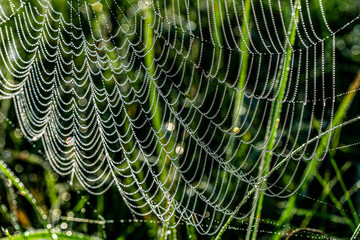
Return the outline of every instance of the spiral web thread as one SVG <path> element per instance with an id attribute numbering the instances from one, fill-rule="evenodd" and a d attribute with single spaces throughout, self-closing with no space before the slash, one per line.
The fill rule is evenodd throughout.
<path id="1" fill-rule="evenodd" d="M 294 193 L 304 180 L 313 161 L 323 160 L 329 148 L 332 131 L 343 126 L 332 126 L 338 97 L 345 95 L 335 90 L 335 35 L 358 20 L 359 15 L 338 30 L 333 30 L 327 21 L 322 1 L 282 1 L 278 0 L 264 1 L 221 1 L 217 0 L 199 1 L 176 0 L 168 1 L 68 1 L 64 4 L 45 1 L 3 1 L 0 10 L 0 64 L 1 98 L 13 98 L 21 128 L 29 141 L 41 140 L 47 156 L 54 170 L 61 175 L 69 175 L 71 183 L 76 179 L 89 193 L 102 194 L 115 184 L 129 209 L 136 215 L 154 214 L 163 222 L 175 226 L 182 220 L 189 222 L 204 234 L 214 234 L 255 186 L 268 196 L 286 197 Z M 242 220 L 254 210 L 245 203 L 235 217 Z M 322 138 L 328 138 L 326 150 L 317 155 L 316 151 Z M 356 122 L 359 118 L 353 118 L 348 123 Z M 318 7 L 313 11 L 314 2 Z M 241 81 L 244 70 L 246 75 Z"/>

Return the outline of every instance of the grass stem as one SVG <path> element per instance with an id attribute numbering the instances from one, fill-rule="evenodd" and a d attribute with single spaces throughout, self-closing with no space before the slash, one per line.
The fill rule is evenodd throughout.
<path id="1" fill-rule="evenodd" d="M 356 94 L 356 89 L 358 89 L 360 85 L 360 70 L 356 76 L 354 80 L 350 85 L 347 94 L 341 102 L 337 110 L 333 121 L 333 125 L 336 126 L 340 124 L 344 119 L 353 100 Z M 289 199 L 288 202 L 291 202 L 295 204 L 288 204 L 283 211 L 283 215 L 289 215 L 290 212 L 293 212 L 296 206 L 295 202 L 296 202 L 297 195 L 293 194 Z M 327 146 L 328 142 L 328 136 L 324 136 L 321 140 L 316 153 L 318 155 L 323 154 Z M 311 182 L 312 178 L 307 178 L 302 185 L 302 189 L 306 189 Z M 286 218 L 281 217 L 277 222 L 279 226 L 283 225 L 285 221 L 290 221 L 291 218 L 284 219 Z M 310 171 L 313 176 L 316 175 L 317 171 L 316 164 L 312 164 L 313 167 Z M 275 240 L 279 239 L 279 234 L 275 234 L 273 239 Z M 305 178 L 307 173 L 304 173 L 303 178 Z M 311 163 L 316 160 L 314 158 Z"/>
<path id="2" fill-rule="evenodd" d="M 52 239 L 52 234 L 48 226 L 45 215 L 41 209 L 39 208 L 35 199 L 30 192 L 24 185 L 20 180 L 20 179 L 16 177 L 14 173 L 9 169 L 4 161 L 0 160 L 0 169 L 4 174 L 20 192 L 20 193 L 30 204 L 39 218 L 44 228 L 48 229 L 48 233 Z"/>
<path id="3" fill-rule="evenodd" d="M 288 40 L 285 44 L 286 48 L 286 52 L 283 56 L 281 62 L 282 71 L 278 71 L 281 77 L 278 78 L 277 84 L 279 85 L 279 90 L 275 100 L 271 105 L 270 116 L 267 127 L 266 134 L 266 138 L 268 138 L 267 152 L 266 152 L 261 160 L 258 171 L 259 171 L 259 174 L 265 174 L 268 172 L 268 168 L 264 169 L 266 165 L 267 167 L 271 160 L 271 152 L 275 145 L 277 132 L 279 125 L 282 106 L 282 101 L 285 95 L 288 80 L 290 72 L 290 65 L 292 57 L 292 47 L 295 41 L 297 25 L 299 16 L 299 10 L 301 6 L 300 0 L 297 0 L 294 5 L 295 6 L 294 11 L 295 11 L 290 23 L 289 30 L 290 35 Z M 264 198 L 264 194 L 258 190 L 257 190 L 254 197 L 254 206 L 256 210 L 252 212 L 249 222 L 249 226 L 245 240 L 250 240 L 248 239 L 256 240 L 258 226 L 260 221 L 257 221 L 253 224 L 255 217 L 260 218 Z M 265 182 L 263 186 L 264 188 L 266 183 Z"/>

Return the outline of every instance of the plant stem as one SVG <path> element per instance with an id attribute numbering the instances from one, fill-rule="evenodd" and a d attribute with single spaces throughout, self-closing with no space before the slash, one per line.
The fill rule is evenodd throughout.
<path id="1" fill-rule="evenodd" d="M 336 112 L 334 117 L 333 124 L 335 126 L 339 125 L 344 119 L 351 104 L 355 96 L 357 91 L 355 91 L 360 85 L 360 70 L 351 84 L 348 90 L 347 94 L 341 102 L 339 107 Z M 327 137 L 322 138 L 317 150 L 316 153 L 318 155 L 322 154 L 325 150 L 327 146 L 329 136 L 325 136 Z M 312 164 L 315 161 L 315 157 L 311 162 L 312 167 L 310 171 L 314 176 L 317 172 L 316 164 Z M 302 189 L 306 189 L 311 181 L 311 179 L 309 178 L 305 180 L 302 186 Z M 287 205 L 283 212 L 291 212 L 295 205 Z M 286 220 L 284 218 L 280 218 L 277 225 L 282 226 Z M 298 195 L 292 195 L 288 201 L 295 202 Z M 274 238 L 274 240 L 279 239 L 277 233 Z M 306 177 L 307 173 L 304 172 L 303 179 Z M 330 125 L 329 128 L 330 130 Z"/>
<path id="2" fill-rule="evenodd" d="M 151 112 L 152 116 L 153 114 L 152 123 L 155 131 L 159 131 L 161 126 L 161 120 L 162 120 L 160 107 L 158 101 L 158 93 L 154 82 L 152 76 L 155 72 L 155 63 L 154 61 L 155 51 L 153 39 L 153 30 L 151 27 L 154 23 L 152 8 L 150 3 L 146 7 L 146 15 L 145 22 L 143 30 L 145 49 L 146 54 L 144 60 L 147 73 L 149 80 L 149 84 L 150 92 L 149 97 L 153 99 L 150 101 Z"/>
<path id="3" fill-rule="evenodd" d="M 188 239 L 192 239 L 197 240 L 196 232 L 194 227 L 190 224 L 187 222 L 185 222 L 186 226 L 187 233 Z"/>
<path id="4" fill-rule="evenodd" d="M 349 206 L 356 224 L 360 224 L 359 217 L 352 201 L 349 194 L 348 189 L 347 189 L 341 174 L 340 170 L 337 165 L 335 160 L 332 156 L 330 159 L 330 160 L 333 167 L 336 173 L 337 178 L 339 181 L 342 188 L 343 189 L 346 200 Z"/>
<path id="5" fill-rule="evenodd" d="M 297 0 L 294 5 L 295 9 L 294 8 L 295 13 L 290 23 L 290 31 L 289 42 L 285 43 L 286 48 L 286 52 L 282 59 L 282 63 L 283 69 L 279 73 L 283 72 L 281 77 L 279 78 L 278 83 L 280 85 L 278 94 L 273 102 L 271 106 L 270 115 L 268 122 L 266 133 L 266 137 L 269 136 L 269 138 L 266 152 L 261 160 L 259 167 L 259 174 L 266 175 L 269 168 L 263 169 L 270 164 L 271 158 L 271 152 L 274 147 L 276 140 L 277 131 L 279 126 L 280 117 L 282 106 L 282 101 L 284 97 L 286 90 L 287 83 L 290 71 L 290 64 L 292 57 L 292 47 L 294 44 L 296 35 L 296 31 L 298 20 L 300 5 L 300 0 Z M 264 194 L 258 190 L 257 190 L 254 196 L 254 206 L 256 206 L 256 211 L 253 211 L 250 217 L 248 231 L 245 239 L 247 240 L 251 239 L 254 240 L 256 239 L 258 226 L 260 221 L 255 221 L 254 227 L 253 224 L 254 218 L 260 218 L 264 196 Z M 265 182 L 262 187 L 265 187 Z M 252 227 L 254 229 L 252 232 Z"/>
<path id="6" fill-rule="evenodd" d="M 167 146 L 173 146 L 174 142 L 170 140 L 168 145 L 161 145 L 166 143 L 165 138 L 161 138 L 161 132 L 163 117 L 162 110 L 161 106 L 159 102 L 159 95 L 153 75 L 155 74 L 155 59 L 154 35 L 154 31 L 152 27 L 155 23 L 155 19 L 153 13 L 152 3 L 147 3 L 146 10 L 146 15 L 145 22 L 143 30 L 143 34 L 145 49 L 146 54 L 144 59 L 145 65 L 146 70 L 149 83 L 149 95 L 150 113 L 152 117 L 152 125 L 156 134 L 158 138 L 158 142 L 156 144 L 156 152 L 158 156 L 158 161 L 159 179 L 164 185 L 167 180 L 166 167 L 162 166 L 171 164 L 169 159 L 166 156 L 166 152 L 162 149 L 168 150 Z M 167 237 L 168 224 L 163 224 L 162 235 L 160 238 L 165 240 Z M 167 202 L 168 207 L 172 203 Z M 168 225 L 170 222 L 169 218 Z"/>
<path id="7" fill-rule="evenodd" d="M 26 240 L 37 239 L 41 240 L 45 239 L 49 239 L 48 232 L 47 230 L 40 230 L 38 231 L 28 232 L 25 236 L 25 234 L 20 235 L 12 236 L 12 239 L 17 240 L 21 240 L 28 239 Z M 65 233 L 61 232 L 55 234 L 57 235 L 58 239 L 67 240 L 78 240 L 82 239 L 91 240 L 99 240 L 99 238 L 86 235 L 78 233 L 72 232 L 71 236 L 69 236 Z M 0 240 L 10 240 L 7 238 L 0 238 Z"/>
<path id="8" fill-rule="evenodd" d="M 19 190 L 21 194 L 30 204 L 39 218 L 43 226 L 43 227 L 47 229 L 50 236 L 52 239 L 52 235 L 50 229 L 47 228 L 47 222 L 45 216 L 44 218 L 45 215 L 40 208 L 39 208 L 35 199 L 31 194 L 30 192 L 24 185 L 7 166 L 4 162 L 5 161 L 0 160 L 0 171 L 2 171 L 7 178 L 9 178 L 13 185 Z"/>
<path id="9" fill-rule="evenodd" d="M 223 13 L 222 2 L 221 0 L 215 0 L 214 5 L 214 16 L 213 16 L 215 21 L 214 24 L 214 29 L 213 34 L 214 36 L 216 56 L 215 59 L 219 62 L 220 62 L 219 68 L 221 68 L 223 61 L 222 57 L 223 53 L 222 48 L 219 47 L 223 45 L 222 28 L 222 16 L 221 14 Z M 221 8 L 221 12 L 220 10 Z"/>
<path id="10" fill-rule="evenodd" d="M 345 97 L 341 103 L 338 109 L 337 113 L 339 112 L 343 114 L 336 114 L 334 119 L 339 122 L 343 121 L 344 118 L 349 108 L 354 97 L 355 97 L 356 91 L 360 86 L 360 72 L 359 70 L 355 79 L 352 83 L 349 88 L 349 92 Z M 347 201 L 351 211 L 352 211 L 355 222 L 357 225 L 360 224 L 359 216 L 358 216 L 352 201 L 351 200 L 350 196 L 343 179 L 340 171 L 334 158 L 331 155 L 330 160 L 332 165 L 335 171 L 337 177 L 344 192 Z M 337 130 L 333 135 L 340 134 L 340 130 Z M 337 146 L 333 146 L 334 149 Z"/>
<path id="11" fill-rule="evenodd" d="M 240 75 L 237 87 L 238 90 L 240 90 L 244 88 L 246 82 L 248 69 L 249 50 L 248 48 L 250 41 L 248 31 L 249 26 L 248 23 L 250 15 L 251 6 L 250 4 L 250 0 L 245 0 L 244 12 L 243 13 L 241 32 L 242 34 L 242 38 L 240 41 L 240 45 L 241 53 L 240 62 L 241 66 Z M 232 120 L 235 127 L 239 124 L 241 118 L 239 114 L 240 109 L 243 104 L 243 95 L 244 97 L 243 91 L 236 92 L 235 99 L 234 108 L 232 114 Z M 232 156 L 234 150 L 235 144 L 235 139 L 231 139 L 231 141 L 227 153 L 226 159 Z M 236 129 L 234 127 L 234 132 Z"/>
<path id="12" fill-rule="evenodd" d="M 360 121 L 360 115 L 352 119 L 346 121 L 321 133 L 320 135 L 313 138 L 308 141 L 297 148 L 293 151 L 286 157 L 278 163 L 265 174 L 261 181 L 254 186 L 246 195 L 243 200 L 234 211 L 234 212 L 229 218 L 222 228 L 221 229 L 215 240 L 221 239 L 221 237 L 229 224 L 230 224 L 232 220 L 235 216 L 236 214 L 246 201 L 258 187 L 265 183 L 269 176 L 277 170 L 282 165 L 290 159 L 291 157 L 309 144 L 330 133 L 331 132 L 335 131 L 335 130 L 351 124 L 355 122 Z M 308 167 L 311 168 L 311 166 Z"/>
<path id="13" fill-rule="evenodd" d="M 325 180 L 327 184 L 326 187 L 324 187 L 320 197 L 316 203 L 313 206 L 310 211 L 307 212 L 304 219 L 300 225 L 301 228 L 303 228 L 307 227 L 315 213 L 317 213 L 319 208 L 321 204 L 326 198 L 329 194 L 329 193 L 336 184 L 338 181 L 338 179 L 339 178 L 335 177 L 330 181 L 326 179 L 327 180 Z M 341 173 L 344 174 L 346 170 L 348 170 L 351 165 L 348 161 L 347 163 L 345 163 L 341 170 Z"/>
<path id="14" fill-rule="evenodd" d="M 248 31 L 249 25 L 248 27 L 248 22 L 250 14 L 251 5 L 250 4 L 250 0 L 245 0 L 244 7 L 243 15 L 242 20 L 242 25 L 241 29 L 242 39 L 240 39 L 240 44 L 241 56 L 240 60 L 241 66 L 240 75 L 237 86 L 239 90 L 243 89 L 246 81 L 248 64 L 249 52 L 248 46 L 250 41 Z M 243 91 L 237 91 L 235 97 L 234 110 L 233 108 L 232 117 L 233 125 L 236 126 L 240 123 L 240 117 L 238 113 L 242 104 L 243 96 Z M 221 239 L 221 237 L 232 220 L 241 207 L 245 202 L 251 195 L 255 189 L 251 189 L 248 193 L 243 200 L 238 206 L 233 213 L 229 218 L 216 237 L 215 240 Z M 226 159 L 232 156 L 235 146 L 235 139 L 231 139 L 228 149 L 226 153 Z"/>
<path id="15" fill-rule="evenodd" d="M 97 197 L 97 212 L 98 216 L 102 218 L 102 215 L 104 211 L 104 207 L 105 203 L 104 199 L 104 195 L 100 195 L 98 196 Z M 101 238 L 106 239 L 105 225 L 98 225 L 98 231 L 100 237 L 101 235 Z"/>
<path id="16" fill-rule="evenodd" d="M 332 191 L 327 189 L 328 187 L 329 189 L 328 183 L 319 175 L 321 174 L 316 174 L 315 176 L 316 178 L 322 186 L 328 193 L 330 198 L 336 207 L 342 215 L 350 228 L 350 229 L 354 231 L 355 230 L 355 226 L 346 213 L 341 204 L 337 199 Z"/>
<path id="17" fill-rule="evenodd" d="M 247 193 L 242 201 L 237 207 L 233 213 L 228 219 L 221 229 L 217 236 L 216 236 L 215 240 L 220 240 L 225 231 L 230 224 L 232 220 L 240 209 L 245 203 L 248 198 L 253 194 L 256 189 L 254 186 L 248 193 Z"/>
<path id="18" fill-rule="evenodd" d="M 350 240 L 355 240 L 357 237 L 360 231 L 360 223 L 355 230 Z"/>

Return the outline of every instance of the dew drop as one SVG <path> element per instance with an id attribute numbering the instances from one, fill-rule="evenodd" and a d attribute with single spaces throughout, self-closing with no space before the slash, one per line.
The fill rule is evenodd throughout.
<path id="1" fill-rule="evenodd" d="M 60 227 L 62 227 L 60 228 L 64 230 L 67 229 L 68 225 L 68 224 L 64 222 L 62 223 L 61 223 Z"/>
<path id="2" fill-rule="evenodd" d="M 71 137 L 69 137 L 66 139 L 66 143 L 68 146 L 73 145 L 74 141 L 75 140 Z"/>
<path id="3" fill-rule="evenodd" d="M 171 122 L 170 121 L 167 125 L 167 131 L 171 131 L 170 132 L 174 130 L 175 128 L 175 124 Z"/>
<path id="4" fill-rule="evenodd" d="M 180 145 L 179 144 L 176 148 L 176 153 L 180 155 L 184 153 L 184 148 Z"/>

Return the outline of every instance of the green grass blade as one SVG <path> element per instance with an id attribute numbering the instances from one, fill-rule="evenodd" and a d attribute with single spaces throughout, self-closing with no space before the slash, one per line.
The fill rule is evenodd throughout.
<path id="1" fill-rule="evenodd" d="M 153 115 L 152 122 L 155 131 L 159 131 L 161 126 L 162 117 L 161 116 L 161 111 L 160 107 L 158 103 L 158 93 L 154 82 L 152 76 L 155 72 L 155 65 L 154 58 L 155 56 L 154 39 L 152 26 L 154 21 L 152 9 L 152 5 L 148 3 L 146 7 L 146 16 L 143 30 L 143 34 L 146 54 L 144 59 L 145 63 L 146 70 L 149 78 L 150 87 L 150 93 L 149 97 L 153 100 L 150 102 L 151 108 L 151 114 Z"/>
<path id="2" fill-rule="evenodd" d="M 195 229 L 192 225 L 187 222 L 186 223 L 186 228 L 188 239 L 197 240 L 196 230 Z"/>
<path id="3" fill-rule="evenodd" d="M 326 197 L 328 197 L 329 193 L 336 184 L 338 182 L 338 178 L 336 177 L 335 177 L 330 181 L 326 179 L 325 182 L 327 182 L 327 184 L 325 188 L 323 188 L 323 190 L 319 199 L 307 213 L 305 216 L 305 217 L 300 226 L 302 228 L 306 228 L 310 222 L 315 213 L 317 213 L 321 205 L 321 203 L 325 201 Z M 348 170 L 351 165 L 350 162 L 346 162 L 348 163 L 345 163 L 341 170 L 341 174 L 343 174 Z"/>
<path id="4" fill-rule="evenodd" d="M 245 203 L 249 197 L 253 194 L 256 189 L 257 188 L 252 188 L 246 195 L 243 200 L 237 207 L 234 212 L 228 219 L 222 227 L 216 237 L 215 240 L 220 240 L 222 236 L 230 224 L 232 220 L 240 209 Z"/>
<path id="5" fill-rule="evenodd" d="M 12 185 L 7 184 L 7 179 L 5 175 L 1 173 L 0 176 L 1 180 L 3 180 L 5 188 L 7 200 L 9 204 L 9 209 L 6 209 L 6 212 L 2 207 L 6 208 L 6 206 L 4 205 L 0 207 L 1 209 L 1 213 L 4 217 L 8 218 L 9 222 L 13 225 L 15 229 L 19 229 L 20 228 L 19 221 L 17 215 L 17 203 L 16 199 L 17 197 L 13 188 Z"/>
<path id="6" fill-rule="evenodd" d="M 4 161 L 0 160 L 0 169 L 4 174 L 20 192 L 23 197 L 29 202 L 36 214 L 39 218 L 44 228 L 47 228 L 47 223 L 45 215 L 42 210 L 38 207 L 37 202 L 30 192 L 20 180 L 20 179 L 16 177 L 14 173 L 9 169 Z M 51 232 L 49 228 L 48 233 L 51 237 Z"/>
<path id="7" fill-rule="evenodd" d="M 163 224 L 163 226 L 160 240 L 166 240 L 167 238 L 167 232 L 168 226 L 165 224 Z"/>
<path id="8" fill-rule="evenodd" d="M 247 78 L 248 61 L 249 57 L 249 51 L 248 47 L 250 41 L 248 32 L 249 28 L 248 21 L 250 16 L 251 4 L 250 0 L 245 0 L 244 5 L 244 9 L 243 13 L 241 33 L 242 33 L 242 38 L 240 42 L 241 57 L 240 62 L 241 60 L 241 69 L 240 76 L 238 82 L 237 89 L 243 89 Z M 240 120 L 238 112 L 242 104 L 243 92 L 240 91 L 236 93 L 235 98 L 234 108 L 232 114 L 232 120 L 234 125 L 237 126 Z M 221 237 L 229 225 L 236 214 L 244 203 L 244 200 L 237 208 L 234 212 L 228 219 L 218 234 L 215 239 L 221 239 Z M 234 149 L 235 145 L 235 141 L 236 140 L 232 139 L 226 153 L 226 159 L 232 156 Z M 249 195 L 245 198 L 251 197 L 250 196 L 255 189 L 253 189 Z M 236 133 L 236 127 L 233 129 Z"/>
<path id="9" fill-rule="evenodd" d="M 251 6 L 250 4 L 250 0 L 245 0 L 244 7 L 242 22 L 242 29 L 241 27 L 242 38 L 240 42 L 241 57 L 240 60 L 241 63 L 240 68 L 241 68 L 238 83 L 236 88 L 240 90 L 243 89 L 246 82 L 248 69 L 249 51 L 248 47 L 250 42 L 248 31 L 250 27 L 248 23 L 250 15 Z M 234 127 L 235 125 L 234 132 L 237 132 L 236 126 L 238 126 L 240 121 L 240 117 L 238 113 L 243 101 L 243 97 L 244 95 L 242 91 L 238 91 L 235 96 L 235 100 L 234 107 L 232 114 L 232 119 Z M 226 159 L 232 156 L 235 146 L 235 139 L 232 139 L 228 148 L 227 153 Z"/>
<path id="10" fill-rule="evenodd" d="M 7 237 L 7 239 L 13 240 L 13 238 L 7 229 L 5 229 L 1 227 L 2 231 L 4 232 Z"/>
<path id="11" fill-rule="evenodd" d="M 341 204 L 337 199 L 331 190 L 327 190 L 330 198 L 333 203 L 342 215 L 350 228 L 350 229 L 354 231 L 355 230 L 355 226 L 354 224 L 348 216 L 344 209 L 343 208 Z M 316 174 L 315 178 L 316 178 L 323 187 L 325 189 L 329 188 L 328 183 L 319 175 L 321 174 Z"/>
<path id="12" fill-rule="evenodd" d="M 279 87 L 279 91 L 275 101 L 271 104 L 270 116 L 266 132 L 266 137 L 267 135 L 269 140 L 268 142 L 267 151 L 264 156 L 261 160 L 258 171 L 260 173 L 265 174 L 269 171 L 263 168 L 268 165 L 271 160 L 271 151 L 275 145 L 276 139 L 276 135 L 279 125 L 280 116 L 282 107 L 282 101 L 285 95 L 287 83 L 290 72 L 290 65 L 292 57 L 292 47 L 295 42 L 296 32 L 299 15 L 299 10 L 301 6 L 300 0 L 297 0 L 294 5 L 295 5 L 295 13 L 291 20 L 289 29 L 290 31 L 289 42 L 285 42 L 286 49 L 286 53 L 281 60 L 283 68 L 279 73 L 283 72 L 281 76 L 278 80 Z M 256 206 L 256 211 L 253 211 L 250 217 L 249 226 L 247 234 L 245 239 L 248 240 L 250 239 L 255 240 L 257 235 L 257 231 L 259 223 L 259 221 L 255 221 L 254 226 L 253 223 L 254 219 L 260 217 L 262 208 L 263 200 L 263 193 L 257 190 L 255 194 L 254 201 L 254 206 Z M 255 231 L 251 231 L 253 227 Z"/>
<path id="13" fill-rule="evenodd" d="M 333 167 L 335 171 L 336 175 L 339 180 L 342 189 L 350 209 L 352 211 L 354 220 L 355 220 L 356 225 L 360 225 L 360 220 L 356 210 L 350 196 L 347 188 L 343 179 L 342 175 L 336 162 L 333 156 L 334 154 L 335 153 L 331 153 L 330 160 Z M 360 71 L 359 71 L 355 79 L 351 85 L 349 89 L 349 92 L 345 97 L 341 103 L 338 111 L 343 112 L 343 114 L 339 115 L 338 116 L 339 120 L 337 121 L 343 121 L 344 118 L 347 112 L 356 93 L 356 91 L 360 86 Z M 340 129 L 335 131 L 334 135 L 340 137 Z M 336 148 L 338 143 L 337 141 L 335 146 L 334 144 L 331 148 Z"/>
<path id="14" fill-rule="evenodd" d="M 360 70 L 352 83 L 351 83 L 347 94 L 341 102 L 337 110 L 333 121 L 333 125 L 336 126 L 340 124 L 344 119 L 353 100 L 356 94 L 355 90 L 359 88 L 360 84 Z M 327 146 L 329 136 L 326 136 L 321 139 L 319 146 L 317 150 L 317 155 L 322 154 L 325 150 Z M 312 176 L 316 175 L 317 171 L 317 164 L 312 164 L 316 160 L 314 159 L 309 163 L 313 165 L 311 166 L 310 172 Z M 307 189 L 309 184 L 313 180 L 309 176 L 303 183 L 301 189 Z M 295 205 L 287 205 L 283 212 L 292 212 Z M 285 220 L 290 221 L 291 219 L 280 218 L 278 221 L 278 225 L 281 226 L 284 224 Z M 297 195 L 292 195 L 288 201 L 296 202 Z M 273 240 L 279 239 L 279 235 L 274 235 Z M 304 171 L 303 179 L 305 178 L 307 173 Z"/>
<path id="15" fill-rule="evenodd" d="M 360 231 L 360 223 L 355 230 L 350 240 L 353 240 L 357 239 L 358 236 Z"/>
<path id="16" fill-rule="evenodd" d="M 100 219 L 101 217 L 102 219 L 100 220 L 105 220 L 103 219 L 102 215 L 104 211 L 105 202 L 104 199 L 104 195 L 101 195 L 97 196 L 97 213 Z M 98 225 L 98 232 L 101 237 L 101 238 L 106 239 L 105 225 Z"/>
<path id="17" fill-rule="evenodd" d="M 12 236 L 11 240 L 12 239 L 17 240 L 34 240 L 39 239 L 37 240 L 51 239 L 55 239 L 53 238 L 49 238 L 49 235 L 48 230 L 39 230 L 35 231 L 25 232 L 24 234 Z M 99 240 L 99 238 L 86 235 L 79 233 L 74 232 L 68 233 L 58 232 L 53 234 L 57 239 L 66 240 Z M 9 240 L 9 238 L 0 238 L 0 240 Z"/>
<path id="18" fill-rule="evenodd" d="M 336 174 L 338 180 L 344 193 L 344 195 L 351 211 L 356 224 L 360 224 L 359 217 L 349 194 L 348 190 L 342 177 L 342 175 L 339 168 L 338 167 L 334 158 L 332 158 L 334 157 L 330 158 L 331 164 L 332 164 Z"/>
<path id="19" fill-rule="evenodd" d="M 88 201 L 90 197 L 87 193 L 86 195 L 83 195 L 79 201 L 77 203 L 72 210 L 73 213 L 77 213 L 78 212 L 85 206 Z"/>
<path id="20" fill-rule="evenodd" d="M 151 120 L 154 130 L 158 132 L 157 135 L 159 138 L 159 143 L 156 144 L 156 151 L 158 155 L 159 160 L 158 167 L 160 173 L 159 178 L 162 183 L 166 182 L 168 174 L 163 167 L 163 165 L 170 165 L 170 160 L 166 156 L 166 152 L 161 149 L 169 150 L 175 144 L 170 135 L 170 140 L 167 145 L 163 145 L 167 140 L 161 136 L 161 128 L 163 121 L 163 112 L 162 107 L 160 104 L 159 97 L 160 97 L 155 81 L 153 77 L 156 73 L 155 50 L 154 43 L 154 31 L 152 26 L 155 24 L 156 19 L 153 12 L 153 3 L 148 2 L 146 6 L 145 18 L 143 32 L 143 41 L 145 45 L 145 50 L 146 54 L 144 60 L 145 66 L 149 80 L 149 103 L 151 107 L 150 112 L 153 117 Z M 169 227 L 164 223 L 160 239 L 166 239 Z M 174 189 L 174 184 L 170 190 L 170 191 Z M 171 223 L 171 219 L 169 219 L 168 224 Z M 167 204 L 172 204 L 171 202 Z"/>

